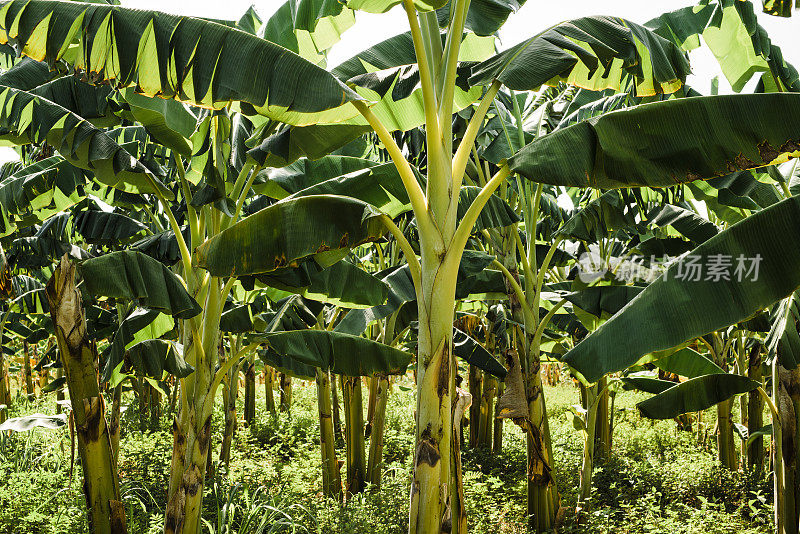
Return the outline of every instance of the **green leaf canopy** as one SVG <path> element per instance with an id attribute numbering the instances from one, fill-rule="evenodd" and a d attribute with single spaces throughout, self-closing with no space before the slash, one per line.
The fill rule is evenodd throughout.
<path id="1" fill-rule="evenodd" d="M 262 273 L 289 266 L 296 266 L 299 260 L 311 256 L 325 268 L 339 260 L 347 250 L 364 243 L 374 241 L 381 237 L 384 231 L 383 224 L 369 204 L 350 198 L 330 195 L 316 195 L 283 201 L 272 205 L 257 212 L 210 239 L 197 248 L 195 257 L 199 265 L 207 270 L 214 276 L 226 276 Z"/>
<path id="2" fill-rule="evenodd" d="M 691 252 L 687 257 L 672 264 L 662 276 L 652 283 L 619 312 L 565 355 L 563 360 L 593 383 L 607 373 L 624 369 L 648 353 L 669 348 L 743 320 L 791 293 L 800 285 L 800 238 L 797 231 L 800 226 L 800 197 L 792 197 L 757 213 L 713 237 Z M 728 279 L 709 277 L 709 263 L 728 262 Z M 695 281 L 697 270 L 689 271 L 691 262 L 686 258 L 697 258 L 694 263 L 700 265 L 699 280 Z"/>
<path id="3" fill-rule="evenodd" d="M 304 364 L 325 369 L 330 369 L 335 373 L 347 376 L 368 376 L 404 373 L 411 360 L 411 354 L 365 338 L 337 332 L 318 330 L 294 330 L 290 331 L 264 334 L 256 337 L 259 341 L 265 341 L 271 350 L 282 356 L 289 356 Z"/>
<path id="4" fill-rule="evenodd" d="M 0 7 L 0 43 L 11 42 L 18 45 L 22 53 L 40 61 L 52 63 L 62 59 L 74 68 L 89 73 L 93 81 L 112 80 L 121 87 L 132 86 L 146 95 L 177 99 L 207 108 L 220 108 L 234 101 L 248 102 L 261 114 L 288 124 L 309 124 L 327 120 L 339 120 L 354 116 L 357 112 L 348 102 L 360 97 L 328 72 L 284 48 L 246 32 L 222 24 L 190 17 L 98 4 L 87 4 L 65 1 L 13 0 Z"/>
<path id="5" fill-rule="evenodd" d="M 618 18 L 596 16 L 581 18 L 561 23 L 473 67 L 469 83 L 475 85 L 486 85 L 498 80 L 507 87 L 517 90 L 534 90 L 544 84 L 551 85 L 564 82 L 595 91 L 607 89 L 621 90 L 625 78 L 634 77 L 637 96 L 648 96 L 661 93 L 671 93 L 680 88 L 690 71 L 688 62 L 682 51 L 671 42 L 640 25 Z"/>
<path id="6" fill-rule="evenodd" d="M 15 145 L 46 142 L 59 151 L 64 158 L 77 167 L 93 171 L 98 181 L 110 186 L 132 192 L 154 192 L 152 182 L 168 197 L 172 193 L 146 168 L 127 151 L 103 132 L 84 119 L 57 104 L 39 96 L 20 90 L 0 85 L 0 139 Z"/>
<path id="7" fill-rule="evenodd" d="M 800 94 L 777 93 L 683 98 L 642 105 L 594 117 L 535 140 L 527 145 L 508 161 L 511 169 L 534 181 L 557 185 L 600 188 L 616 188 L 642 186 L 663 187 L 726 175 L 737 171 L 783 162 L 788 158 L 800 156 L 800 135 L 796 126 L 800 120 Z"/>
<path id="8" fill-rule="evenodd" d="M 92 295 L 126 299 L 137 302 L 142 306 L 169 314 L 182 319 L 187 319 L 195 316 L 201 312 L 200 306 L 188 293 L 181 280 L 162 263 L 138 251 L 119 251 L 84 261 L 79 268 L 84 281 L 82 287 Z"/>
<path id="9" fill-rule="evenodd" d="M 670 419 L 686 413 L 701 411 L 717 404 L 737 394 L 748 392 L 757 388 L 761 384 L 743 376 L 723 373 L 701 376 L 676 385 L 636 405 L 643 416 L 653 419 Z"/>

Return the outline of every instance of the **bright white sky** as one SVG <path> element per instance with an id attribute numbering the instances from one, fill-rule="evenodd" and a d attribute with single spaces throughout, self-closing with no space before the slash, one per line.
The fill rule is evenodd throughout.
<path id="1" fill-rule="evenodd" d="M 628 0 L 561 0 L 557 2 L 540 2 L 536 0 L 529 0 L 518 13 L 512 14 L 500 34 L 501 48 L 507 48 L 561 21 L 589 15 L 604 15 L 621 16 L 638 23 L 643 23 L 665 12 L 696 4 L 694 0 L 660 0 L 656 1 Z M 329 65 L 334 66 L 370 46 L 397 34 L 408 30 L 408 23 L 402 8 L 398 6 L 387 13 L 378 15 L 357 12 L 356 25 L 345 33 L 342 40 L 334 46 L 329 56 Z M 268 18 L 285 0 L 122 0 L 123 5 L 145 9 L 161 10 L 177 14 L 226 19 L 237 19 L 253 4 L 263 18 Z M 800 68 L 800 11 L 788 19 L 773 17 L 760 13 L 760 0 L 754 0 L 759 16 L 759 21 L 775 44 L 781 47 L 785 58 L 795 66 Z M 708 94 L 712 77 L 720 73 L 715 59 L 708 51 L 701 48 L 690 55 L 694 75 L 689 84 L 704 94 Z M 729 86 L 720 74 L 720 93 L 730 92 Z"/>

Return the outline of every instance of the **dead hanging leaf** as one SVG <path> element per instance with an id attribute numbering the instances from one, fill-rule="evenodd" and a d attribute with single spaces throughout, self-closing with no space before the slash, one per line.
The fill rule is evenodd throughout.
<path id="1" fill-rule="evenodd" d="M 512 350 L 506 350 L 505 356 L 508 372 L 504 381 L 505 387 L 504 392 L 497 403 L 496 410 L 496 417 L 503 419 L 527 419 L 529 414 L 520 363 L 516 351 Z"/>
<path id="2" fill-rule="evenodd" d="M 532 424 L 529 415 L 527 401 L 519 359 L 516 350 L 507 350 L 504 354 L 509 371 L 504 382 L 505 386 L 504 393 L 497 402 L 496 411 L 496 418 L 509 418 L 526 432 L 529 440 L 533 443 L 527 469 L 528 477 L 535 483 L 546 486 L 552 482 L 551 469 L 547 462 L 540 430 L 536 425 Z"/>
<path id="3" fill-rule="evenodd" d="M 469 314 L 463 314 L 456 319 L 453 326 L 474 337 L 476 332 L 478 332 L 481 325 L 481 320 L 477 315 Z"/>

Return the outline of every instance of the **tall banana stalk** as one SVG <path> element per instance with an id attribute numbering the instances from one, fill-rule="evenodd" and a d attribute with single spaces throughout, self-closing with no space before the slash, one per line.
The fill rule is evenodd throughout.
<path id="1" fill-rule="evenodd" d="M 174 445 L 168 491 L 168 502 L 165 517 L 165 534 L 197 534 L 200 530 L 203 489 L 211 438 L 211 418 L 216 390 L 232 367 L 255 346 L 247 346 L 232 355 L 218 368 L 219 323 L 224 303 L 236 280 L 235 276 L 225 280 L 208 274 L 193 265 L 193 257 L 167 200 L 158 196 L 178 243 L 187 290 L 202 306 L 202 313 L 190 319 L 183 320 L 181 329 L 186 361 L 196 369 L 192 374 L 180 380 L 179 403 L 179 414 L 173 424 Z M 243 165 L 232 191 L 237 202 L 235 212 L 228 216 L 208 205 L 196 209 L 188 202 L 191 198 L 190 186 L 186 178 L 184 164 L 180 157 L 176 156 L 175 163 L 182 190 L 187 201 L 187 215 L 192 248 L 225 229 L 237 220 L 257 170 L 250 164 Z M 216 113 L 210 120 L 210 142 L 216 147 L 226 144 L 226 116 Z"/>
<path id="2" fill-rule="evenodd" d="M 105 403 L 99 389 L 98 372 L 99 362 L 95 344 L 88 339 L 81 296 L 75 286 L 75 267 L 65 254 L 46 287 L 46 293 L 70 396 L 84 480 L 83 488 L 88 510 L 89 530 L 94 534 L 114 534 L 126 532 L 125 509 L 120 497 L 120 491 L 116 465 L 106 420 Z"/>
<path id="3" fill-rule="evenodd" d="M 427 190 L 423 191 L 405 157 L 381 120 L 363 102 L 353 102 L 383 143 L 399 172 L 410 198 L 419 231 L 420 260 L 414 253 L 405 237 L 387 216 L 382 219 L 401 246 L 408 262 L 417 293 L 419 325 L 417 364 L 417 397 L 416 446 L 410 505 L 409 530 L 410 534 L 431 534 L 459 528 L 451 519 L 454 510 L 465 510 L 460 494 L 451 482 L 453 471 L 451 448 L 453 431 L 454 358 L 452 352 L 453 321 L 455 304 L 455 284 L 461 255 L 478 215 L 492 193 L 508 175 L 508 168 L 502 168 L 482 191 L 457 227 L 456 220 L 458 200 L 467 160 L 479 126 L 499 87 L 497 82 L 488 90 L 458 150 L 453 157 L 452 138 L 453 99 L 459 50 L 469 2 L 465 0 L 456 0 L 444 47 L 440 40 L 435 12 L 417 13 L 412 0 L 404 0 L 403 5 L 409 22 L 420 75 L 425 115 L 425 129 L 428 154 Z"/>
<path id="4" fill-rule="evenodd" d="M 320 424 L 320 441 L 323 477 L 323 493 L 327 496 L 341 499 L 342 487 L 338 462 L 336 456 L 332 414 L 330 373 L 326 370 L 316 368 L 317 395 Z"/>

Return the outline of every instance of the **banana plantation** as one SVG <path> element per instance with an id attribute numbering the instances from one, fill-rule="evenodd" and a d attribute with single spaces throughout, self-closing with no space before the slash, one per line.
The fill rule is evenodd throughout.
<path id="1" fill-rule="evenodd" d="M 529 34 L 511 47 L 498 37 L 526 0 L 292 0 L 214 20 L 146 10 L 116 1 L 15 0 L 0 2 L 0 143 L 10 155 L 0 175 L 0 533 L 334 534 L 599 533 L 800 533 L 800 77 L 786 58 L 800 50 L 800 3 L 789 0 L 692 0 L 651 20 L 630 20 L 609 1 L 595 8 L 608 13 L 565 21 L 548 28 L 526 18 Z M 329 61 L 332 50 L 390 12 L 402 15 L 403 29 L 341 62 Z M 794 28 L 794 40 L 771 41 L 762 21 Z M 703 53 L 721 74 L 705 76 L 689 62 Z"/>

